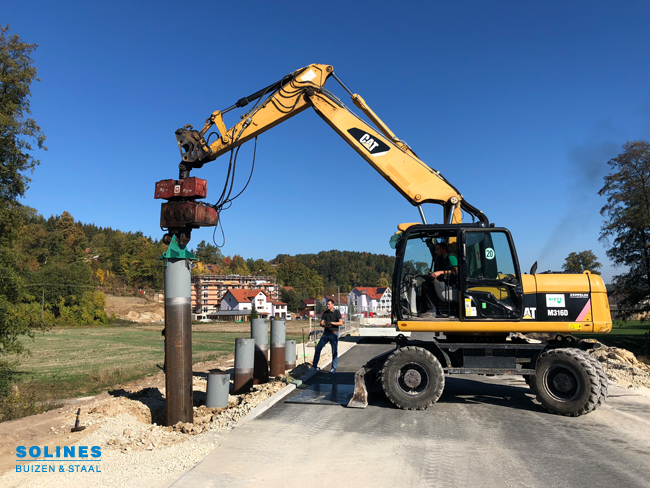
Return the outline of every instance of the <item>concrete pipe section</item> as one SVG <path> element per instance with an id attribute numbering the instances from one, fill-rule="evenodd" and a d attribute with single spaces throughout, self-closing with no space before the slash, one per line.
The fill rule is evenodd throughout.
<path id="1" fill-rule="evenodd" d="M 254 360 L 254 356 L 255 346 L 254 339 L 250 338 L 237 338 L 235 342 L 235 353 L 234 382 L 233 393 L 236 394 L 246 393 L 250 390 L 253 384 Z"/>
<path id="2" fill-rule="evenodd" d="M 268 356 L 269 351 L 268 328 L 268 323 L 267 319 L 259 319 L 251 319 L 251 336 L 254 340 L 255 344 L 254 359 L 254 369 L 253 384 L 262 384 L 267 383 L 269 379 Z"/>
<path id="3" fill-rule="evenodd" d="M 285 343 L 285 370 L 293 370 L 296 366 L 296 340 L 287 340 Z"/>
<path id="4" fill-rule="evenodd" d="M 230 374 L 226 372 L 217 372 L 215 373 L 209 373 L 207 378 L 206 397 L 206 408 L 224 408 L 228 406 L 230 386 Z"/>
<path id="5" fill-rule="evenodd" d="M 270 367 L 270 376 L 279 376 L 285 373 L 285 352 L 286 330 L 286 325 L 284 320 L 272 320 L 271 322 Z"/>

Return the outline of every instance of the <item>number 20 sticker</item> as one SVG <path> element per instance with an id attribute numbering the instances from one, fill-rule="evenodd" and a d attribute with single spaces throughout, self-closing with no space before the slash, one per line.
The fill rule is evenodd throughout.
<path id="1" fill-rule="evenodd" d="M 495 258 L 495 253 L 494 249 L 490 248 L 486 248 L 485 251 L 485 255 L 486 259 L 491 260 Z"/>

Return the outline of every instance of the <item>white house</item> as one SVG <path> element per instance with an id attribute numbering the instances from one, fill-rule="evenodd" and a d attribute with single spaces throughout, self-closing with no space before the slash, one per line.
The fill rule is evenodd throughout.
<path id="1" fill-rule="evenodd" d="M 371 312 L 384 312 L 390 314 L 392 309 L 392 294 L 390 288 L 386 287 L 355 287 L 348 295 L 348 306 L 353 306 L 356 313 Z"/>
<path id="2" fill-rule="evenodd" d="M 278 300 L 274 300 L 265 292 L 258 289 L 254 290 L 240 289 L 229 289 L 224 296 L 221 302 L 221 311 L 251 311 L 253 302 L 254 303 L 258 314 L 262 317 L 272 317 L 286 319 L 287 309 L 287 304 Z"/>

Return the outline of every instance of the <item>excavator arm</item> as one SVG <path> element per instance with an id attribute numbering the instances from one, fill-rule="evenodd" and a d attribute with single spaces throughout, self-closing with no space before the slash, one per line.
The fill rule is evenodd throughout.
<path id="1" fill-rule="evenodd" d="M 247 97 L 241 99 L 234 105 L 222 111 L 213 112 L 199 132 L 188 125 L 175 132 L 181 155 L 181 178 L 187 177 L 191 169 L 200 167 L 250 140 L 310 107 L 362 157 L 413 205 L 417 206 L 424 222 L 424 214 L 421 207 L 422 203 L 434 203 L 443 206 L 445 223 L 462 223 L 461 210 L 465 211 L 481 221 L 488 222 L 487 217 L 480 211 L 466 202 L 458 190 L 447 181 L 441 174 L 421 161 L 412 149 L 388 128 L 359 95 L 352 93 L 334 73 L 331 65 L 312 64 L 286 76 L 281 80 Z M 376 127 L 371 126 L 352 112 L 335 96 L 323 87 L 330 77 L 334 77 L 351 96 L 354 104 L 371 120 Z M 241 121 L 229 129 L 224 124 L 223 115 L 233 109 L 243 107 L 257 99 L 256 105 L 242 116 Z M 219 137 L 209 145 L 204 135 L 214 127 L 218 130 Z"/>

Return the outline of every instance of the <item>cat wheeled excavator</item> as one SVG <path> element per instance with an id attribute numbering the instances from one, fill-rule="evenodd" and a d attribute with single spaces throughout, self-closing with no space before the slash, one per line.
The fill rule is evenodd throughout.
<path id="1" fill-rule="evenodd" d="M 192 229 L 217 223 L 219 211 L 231 202 L 232 181 L 225 184 L 221 199 L 212 206 L 196 200 L 206 196 L 206 181 L 190 176 L 190 172 L 230 152 L 228 180 L 234 172 L 233 161 L 239 146 L 310 107 L 401 194 L 417 208 L 422 222 L 401 224 L 390 242 L 396 253 L 392 300 L 392 322 L 398 332 L 394 349 L 369 361 L 355 376 L 355 392 L 349 407 L 367 407 L 368 391 L 382 390 L 397 407 L 405 409 L 425 409 L 437 401 L 443 392 L 446 374 L 523 375 L 541 404 L 552 413 L 575 416 L 588 413 L 606 401 L 608 380 L 600 364 L 591 353 L 595 343 L 578 339 L 578 333 L 608 333 L 612 326 L 606 289 L 601 277 L 593 274 L 536 273 L 535 266 L 526 274 L 521 272 L 512 236 L 506 228 L 494 226 L 480 210 L 473 206 L 441 174 L 424 163 L 407 143 L 397 137 L 357 94 L 350 91 L 329 65 L 313 64 L 292 73 L 223 110 L 213 112 L 199 131 L 188 125 L 175 131 L 181 157 L 179 180 L 163 180 L 156 185 L 156 197 L 168 200 L 161 208 L 161 228 L 168 230 L 163 240 L 168 243 L 174 235 L 181 244 L 189 242 Z M 431 278 L 436 265 L 436 245 L 442 243 L 455 258 L 444 281 Z M 323 86 L 330 77 L 337 81 L 351 97 L 355 106 L 370 120 L 370 124 L 356 115 Z M 227 129 L 222 115 L 255 102 L 236 125 Z M 443 209 L 441 223 L 427 224 L 423 204 L 439 204 Z"/>

